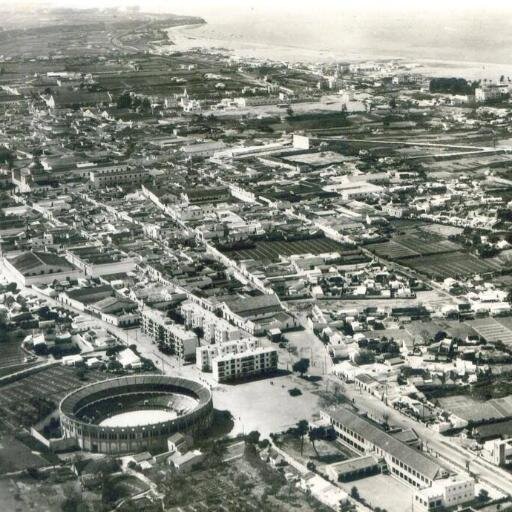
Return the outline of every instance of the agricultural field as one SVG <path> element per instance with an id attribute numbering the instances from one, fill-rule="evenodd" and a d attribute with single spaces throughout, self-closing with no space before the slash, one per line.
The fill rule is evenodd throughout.
<path id="1" fill-rule="evenodd" d="M 0 388 L 0 421 L 4 422 L 7 426 L 14 429 L 31 426 L 51 412 L 52 406 L 72 390 L 86 384 L 107 378 L 104 374 L 94 371 L 88 371 L 85 375 L 85 380 L 81 380 L 75 370 L 59 365 L 48 368 L 6 385 Z"/>
<path id="2" fill-rule="evenodd" d="M 431 233 L 421 232 L 421 235 L 411 234 L 401 236 L 394 238 L 395 242 L 405 247 L 418 253 L 423 256 L 431 254 L 438 254 L 460 250 L 460 246 L 435 234 Z"/>
<path id="3" fill-rule="evenodd" d="M 22 350 L 21 345 L 21 340 L 14 340 L 10 341 L 5 341 L 0 343 L 0 372 L 4 369 L 22 364 L 27 354 Z"/>
<path id="4" fill-rule="evenodd" d="M 481 318 L 483 319 L 478 319 L 468 322 L 477 333 L 489 342 L 494 342 L 501 341 L 507 346 L 512 346 L 512 329 L 499 321 L 492 318 Z"/>
<path id="5" fill-rule="evenodd" d="M 264 263 L 279 262 L 279 256 L 289 256 L 295 254 L 318 254 L 339 251 L 343 260 L 346 260 L 347 264 L 358 263 L 365 261 L 367 259 L 357 251 L 349 250 L 351 251 L 344 250 L 339 243 L 327 238 L 312 238 L 314 239 L 295 241 L 260 241 L 254 242 L 254 246 L 246 249 L 237 249 L 221 250 L 225 255 L 235 260 L 252 259 Z"/>
<path id="6" fill-rule="evenodd" d="M 369 250 L 378 256 L 383 258 L 390 259 L 399 259 L 403 258 L 419 256 L 420 254 L 394 241 L 390 240 L 390 241 L 371 244 L 367 246 Z"/>
<path id="7" fill-rule="evenodd" d="M 409 233 L 395 237 L 390 241 L 373 244 L 368 245 L 368 249 L 374 252 L 378 256 L 385 258 L 393 259 L 412 258 L 418 256 L 425 256 L 459 251 L 461 247 L 454 243 L 433 232 L 419 231 L 415 233 Z"/>
<path id="8" fill-rule="evenodd" d="M 445 409 L 468 421 L 478 422 L 493 418 L 496 419 L 509 417 L 512 413 L 512 398 L 508 397 L 483 401 L 479 401 L 469 396 L 463 395 L 455 395 L 438 399 L 441 406 Z"/>
<path id="9" fill-rule="evenodd" d="M 483 274 L 495 272 L 501 269 L 500 265 L 492 261 L 478 258 L 470 254 L 457 251 L 450 253 L 402 259 L 400 263 L 431 277 L 436 278 L 444 279 L 449 277 L 456 278 L 466 277 L 477 274 Z"/>

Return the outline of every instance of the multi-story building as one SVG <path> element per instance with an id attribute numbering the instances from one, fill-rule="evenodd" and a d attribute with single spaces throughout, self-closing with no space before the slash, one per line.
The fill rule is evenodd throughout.
<path id="1" fill-rule="evenodd" d="M 236 299 L 225 301 L 223 305 L 223 315 L 226 320 L 246 331 L 250 334 L 259 334 L 264 332 L 267 328 L 277 327 L 283 330 L 295 327 L 297 326 L 297 320 L 291 315 L 285 312 L 277 296 L 268 294 L 259 296 Z"/>
<path id="2" fill-rule="evenodd" d="M 206 343 L 214 343 L 219 344 L 240 339 L 243 333 L 236 327 L 230 324 L 227 320 L 220 318 L 214 313 L 203 308 L 198 304 L 191 302 L 187 302 L 181 305 L 181 312 L 185 319 L 185 325 L 190 328 L 201 328 L 203 331 L 203 338 Z"/>
<path id="3" fill-rule="evenodd" d="M 258 347 L 253 349 L 237 353 L 229 353 L 212 359 L 212 370 L 214 378 L 217 382 L 223 382 L 235 380 L 249 379 L 261 375 L 271 373 L 276 371 L 278 366 L 278 354 L 276 349 L 271 347 Z"/>
<path id="4" fill-rule="evenodd" d="M 512 439 L 497 439 L 486 441 L 483 445 L 481 456 L 486 460 L 497 466 L 507 466 L 512 464 Z"/>
<path id="5" fill-rule="evenodd" d="M 232 354 L 243 353 L 258 348 L 260 345 L 256 338 L 245 338 L 239 340 L 218 344 L 204 345 L 196 348 L 196 366 L 203 371 L 212 371 L 212 363 L 214 359 Z"/>
<path id="6" fill-rule="evenodd" d="M 455 476 L 449 478 L 438 480 L 430 487 L 416 490 L 414 494 L 413 507 L 413 512 L 428 512 L 445 510 L 466 503 L 471 502 L 475 496 L 474 482 L 471 477 L 459 476 Z"/>
<path id="7" fill-rule="evenodd" d="M 402 442 L 376 426 L 366 419 L 344 408 L 339 408 L 333 411 L 322 411 L 320 415 L 331 424 L 336 434 L 338 441 L 361 454 L 374 454 L 386 463 L 391 475 L 416 488 L 430 487 L 436 480 L 448 476 L 445 469 L 419 451 Z"/>
<path id="8" fill-rule="evenodd" d="M 156 342 L 167 347 L 172 354 L 176 355 L 183 360 L 192 360 L 195 355 L 198 344 L 198 338 L 196 334 L 186 329 L 181 325 L 175 323 L 162 312 L 158 310 L 146 307 L 142 311 L 142 330 Z"/>
<path id="9" fill-rule="evenodd" d="M 95 168 L 89 172 L 89 179 L 92 185 L 96 187 L 113 186 L 121 184 L 140 184 L 146 179 L 147 175 L 146 171 L 141 168 L 136 168 L 128 166 L 124 166 L 121 168 L 113 167 L 101 168 Z"/>
<path id="10" fill-rule="evenodd" d="M 508 93 L 508 85 L 491 84 L 486 86 L 475 88 L 475 101 L 480 102 L 495 101 L 504 98 Z"/>

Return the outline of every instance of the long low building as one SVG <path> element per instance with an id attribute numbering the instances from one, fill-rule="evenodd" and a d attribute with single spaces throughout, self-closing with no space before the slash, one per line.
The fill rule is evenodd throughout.
<path id="1" fill-rule="evenodd" d="M 390 472 L 394 476 L 412 486 L 419 488 L 431 487 L 434 481 L 448 476 L 448 472 L 436 462 L 432 460 L 419 451 L 398 440 L 366 419 L 345 408 L 339 408 L 332 411 L 321 411 L 322 417 L 328 421 L 335 431 L 338 441 L 361 454 L 372 454 L 385 461 Z"/>
<path id="2" fill-rule="evenodd" d="M 38 251 L 29 251 L 12 258 L 3 257 L 3 261 L 5 269 L 10 278 L 23 285 L 30 285 L 36 283 L 50 283 L 56 280 L 64 280 L 68 278 L 76 278 L 80 276 L 80 272 L 76 267 L 63 257 L 53 253 Z"/>

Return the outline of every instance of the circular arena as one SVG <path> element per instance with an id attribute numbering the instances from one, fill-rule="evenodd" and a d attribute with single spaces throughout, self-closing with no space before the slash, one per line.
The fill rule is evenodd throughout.
<path id="1" fill-rule="evenodd" d="M 167 437 L 177 432 L 193 434 L 209 427 L 213 416 L 213 406 L 211 393 L 207 388 L 196 382 L 184 379 L 158 375 L 137 375 L 106 380 L 87 385 L 70 393 L 61 402 L 59 408 L 63 437 L 76 439 L 79 447 L 86 451 L 115 454 L 135 452 L 147 450 L 167 450 Z"/>

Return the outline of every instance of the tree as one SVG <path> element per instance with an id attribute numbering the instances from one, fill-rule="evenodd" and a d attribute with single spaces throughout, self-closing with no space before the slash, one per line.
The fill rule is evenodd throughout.
<path id="1" fill-rule="evenodd" d="M 294 372 L 299 373 L 302 378 L 308 371 L 310 364 L 310 360 L 307 358 L 301 358 L 300 360 L 293 364 L 292 369 Z"/>
<path id="2" fill-rule="evenodd" d="M 350 494 L 353 499 L 358 500 L 360 499 L 360 497 L 358 489 L 356 486 L 353 486 L 351 489 Z"/>
<path id="3" fill-rule="evenodd" d="M 311 429 L 310 428 L 308 435 L 311 442 L 314 450 L 317 457 L 319 457 L 319 454 L 316 447 L 315 442 L 316 441 L 321 440 L 325 438 L 325 428 L 323 427 L 316 427 Z"/>
<path id="4" fill-rule="evenodd" d="M 102 478 L 103 482 L 101 498 L 104 505 L 111 506 L 115 504 L 117 500 L 121 497 L 118 489 L 113 481 L 109 478 Z"/>
<path id="5" fill-rule="evenodd" d="M 478 501 L 479 501 L 483 503 L 489 500 L 489 494 L 487 490 L 483 489 L 481 489 L 478 495 Z"/>
<path id="6" fill-rule="evenodd" d="M 142 105 L 141 105 L 143 110 L 146 111 L 146 112 L 151 110 L 151 103 L 149 99 L 145 97 L 142 101 Z"/>
<path id="7" fill-rule="evenodd" d="M 447 333 L 443 331 L 438 331 L 434 336 L 434 342 L 438 343 L 437 342 L 441 341 L 447 337 Z"/>
<path id="8" fill-rule="evenodd" d="M 117 106 L 119 109 L 128 108 L 132 105 L 132 100 L 129 92 L 123 92 L 119 97 L 117 101 Z"/>
<path id="9" fill-rule="evenodd" d="M 373 352 L 369 350 L 359 350 L 359 352 L 355 355 L 354 360 L 354 362 L 358 365 L 360 365 L 371 364 L 375 362 L 375 356 Z"/>
<path id="10" fill-rule="evenodd" d="M 250 431 L 245 437 L 246 442 L 250 443 L 251 444 L 258 444 L 260 437 L 260 433 L 257 431 Z"/>
<path id="11" fill-rule="evenodd" d="M 304 437 L 305 437 L 309 430 L 309 422 L 306 420 L 300 420 L 297 424 L 295 430 L 297 437 L 299 437 L 301 441 L 301 456 L 303 453 Z"/>
<path id="12" fill-rule="evenodd" d="M 3 307 L 0 307 L 0 325 L 3 329 L 9 322 L 8 312 L 7 308 Z"/>

